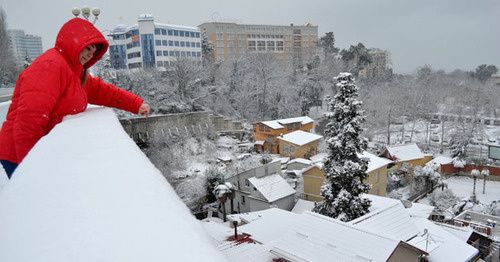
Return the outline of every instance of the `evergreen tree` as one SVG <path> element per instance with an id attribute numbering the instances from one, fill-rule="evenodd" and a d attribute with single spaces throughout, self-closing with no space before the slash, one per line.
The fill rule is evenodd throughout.
<path id="1" fill-rule="evenodd" d="M 319 45 L 323 50 L 325 60 L 328 56 L 332 56 L 338 54 L 339 50 L 339 48 L 335 47 L 335 38 L 333 32 L 327 32 L 324 36 L 319 39 Z"/>
<path id="2" fill-rule="evenodd" d="M 360 137 L 364 120 L 365 120 L 361 108 L 362 102 L 358 100 L 358 87 L 355 85 L 353 77 L 348 73 L 341 73 L 336 79 L 338 92 L 330 103 L 331 112 L 327 114 L 329 121 L 326 127 L 325 132 L 326 141 L 328 146 L 328 155 L 325 160 L 323 169 L 325 176 L 325 181 L 321 189 L 321 194 L 325 200 L 315 204 L 313 211 L 327 216 L 345 221 L 350 221 L 367 213 L 370 206 L 371 201 L 367 199 L 362 198 L 361 194 L 366 193 L 370 190 L 371 185 L 363 183 L 363 180 L 367 179 L 368 175 L 366 171 L 368 162 L 367 158 L 360 158 L 358 154 L 363 152 L 367 146 L 367 139 Z"/>

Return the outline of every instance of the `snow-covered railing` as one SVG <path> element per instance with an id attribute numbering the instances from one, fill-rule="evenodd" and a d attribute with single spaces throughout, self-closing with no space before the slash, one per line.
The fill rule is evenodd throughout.
<path id="1" fill-rule="evenodd" d="M 198 261 L 225 261 L 224 256 L 213 246 L 200 225 L 161 174 L 126 134 L 112 111 L 104 108 L 92 108 L 81 114 L 68 117 L 37 143 L 15 172 L 12 179 L 0 189 L 0 261 Z"/>

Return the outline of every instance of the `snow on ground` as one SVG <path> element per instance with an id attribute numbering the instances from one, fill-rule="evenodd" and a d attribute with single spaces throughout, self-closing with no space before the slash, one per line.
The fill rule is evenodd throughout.
<path id="1" fill-rule="evenodd" d="M 486 181 L 486 187 L 485 194 L 482 193 L 483 185 L 483 179 L 476 179 L 476 194 L 477 200 L 481 202 L 482 204 L 489 205 L 492 201 L 496 201 L 500 200 L 500 181 Z M 454 177 L 454 176 L 444 180 L 447 182 L 448 186 L 459 199 L 469 199 L 472 194 L 473 190 L 473 179 L 466 177 Z M 428 204 L 430 203 L 427 197 L 419 201 L 419 203 Z M 439 188 L 435 190 L 442 190 Z"/>
<path id="2" fill-rule="evenodd" d="M 204 232 L 200 222 L 195 219 L 160 173 L 123 130 L 111 109 L 91 108 L 83 113 L 68 117 L 37 143 L 13 175 L 13 179 L 4 184 L 0 189 L 0 261 L 225 261 L 224 257 L 212 244 Z"/>

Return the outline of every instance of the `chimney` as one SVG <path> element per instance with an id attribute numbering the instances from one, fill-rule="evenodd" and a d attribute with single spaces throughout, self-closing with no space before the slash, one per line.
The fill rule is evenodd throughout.
<path id="1" fill-rule="evenodd" d="M 237 239 L 237 230 L 238 222 L 237 221 L 233 221 L 234 231 L 234 235 L 236 241 Z"/>

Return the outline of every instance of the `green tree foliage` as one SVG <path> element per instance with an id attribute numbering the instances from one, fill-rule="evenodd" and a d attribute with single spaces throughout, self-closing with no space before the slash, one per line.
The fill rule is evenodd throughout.
<path id="1" fill-rule="evenodd" d="M 471 74 L 476 78 L 482 83 L 484 84 L 488 79 L 490 79 L 492 74 L 496 74 L 498 72 L 498 68 L 494 65 L 490 65 L 482 64 L 483 65 L 479 65 L 474 72 Z"/>
<path id="2" fill-rule="evenodd" d="M 328 147 L 328 155 L 325 160 L 323 170 L 325 176 L 325 180 L 321 190 L 324 201 L 315 204 L 313 211 L 327 216 L 345 221 L 350 221 L 367 213 L 370 206 L 370 200 L 361 197 L 363 193 L 368 193 L 372 185 L 362 183 L 368 177 L 367 170 L 368 160 L 365 158 L 361 158 L 357 155 L 367 149 L 367 142 L 365 138 L 360 137 L 364 120 L 363 112 L 361 108 L 362 102 L 358 100 L 358 87 L 355 85 L 353 77 L 348 73 L 342 73 L 336 78 L 338 91 L 334 98 L 330 103 L 331 111 L 327 116 L 329 121 L 325 130 L 325 136 Z"/>
<path id="3" fill-rule="evenodd" d="M 323 49 L 324 57 L 325 59 L 330 56 L 332 56 L 338 54 L 339 50 L 339 48 L 335 47 L 335 38 L 333 32 L 327 32 L 324 36 L 319 39 L 319 46 Z"/>
<path id="4" fill-rule="evenodd" d="M 359 44 L 355 46 L 351 45 L 348 50 L 343 49 L 340 53 L 342 59 L 346 65 L 349 71 L 356 75 L 364 68 L 369 64 L 372 63 L 372 57 L 369 52 L 369 50 L 361 43 L 357 43 Z"/>

